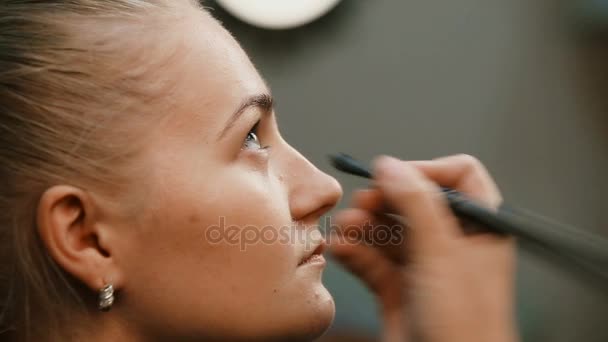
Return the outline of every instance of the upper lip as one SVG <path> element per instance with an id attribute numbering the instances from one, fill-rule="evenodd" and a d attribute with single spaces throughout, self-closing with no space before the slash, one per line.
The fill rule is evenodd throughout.
<path id="1" fill-rule="evenodd" d="M 311 251 L 305 254 L 301 259 L 298 265 L 301 265 L 309 259 L 315 255 L 322 255 L 322 254 L 326 248 L 326 244 L 325 240 L 321 240 L 319 244 L 315 246 L 315 248 Z"/>

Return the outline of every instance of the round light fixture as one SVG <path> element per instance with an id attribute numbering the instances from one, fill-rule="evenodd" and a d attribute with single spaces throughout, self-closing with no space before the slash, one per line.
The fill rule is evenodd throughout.
<path id="1" fill-rule="evenodd" d="M 304 25 L 313 21 L 319 18 L 328 12 L 338 4 L 341 0 L 215 0 L 232 15 L 247 23 L 259 27 L 269 29 L 288 29 Z"/>

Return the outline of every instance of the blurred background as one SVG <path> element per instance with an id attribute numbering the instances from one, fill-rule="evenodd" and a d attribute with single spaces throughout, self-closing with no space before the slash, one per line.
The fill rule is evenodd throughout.
<path id="1" fill-rule="evenodd" d="M 344 0 L 319 20 L 299 28 L 277 31 L 256 28 L 234 18 L 213 1 L 204 2 L 241 43 L 271 87 L 277 102 L 277 116 L 282 133 L 291 144 L 322 169 L 338 178 L 344 186 L 346 200 L 354 188 L 366 186 L 366 182 L 334 172 L 327 163 L 326 153 L 344 151 L 366 161 L 379 154 L 389 154 L 406 159 L 426 159 L 457 153 L 473 154 L 483 161 L 494 176 L 508 202 L 587 229 L 608 236 L 608 0 L 442 0 Z M 560 266 L 560 262 L 545 258 L 521 245 L 518 252 L 517 295 L 518 320 L 523 341 L 608 341 L 608 297 L 605 290 Z M 356 341 L 376 340 L 380 327 L 373 299 L 364 287 L 334 263 L 330 263 L 323 279 L 334 296 L 337 308 L 336 321 L 325 339 Z"/>

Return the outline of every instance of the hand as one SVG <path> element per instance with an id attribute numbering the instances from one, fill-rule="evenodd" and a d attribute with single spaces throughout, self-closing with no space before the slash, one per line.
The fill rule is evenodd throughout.
<path id="1" fill-rule="evenodd" d="M 454 156 L 428 161 L 406 162 L 383 156 L 374 163 L 374 189 L 355 192 L 352 208 L 339 213 L 336 218 L 338 236 L 330 237 L 331 249 L 336 259 L 357 276 L 374 292 L 380 303 L 384 326 L 384 341 L 404 341 L 409 336 L 415 336 L 423 341 L 438 342 L 448 341 L 487 342 L 516 341 L 513 306 L 513 279 L 515 260 L 514 243 L 512 238 L 489 233 L 465 233 L 463 222 L 453 215 L 440 191 L 439 186 L 452 188 L 491 208 L 496 208 L 502 200 L 499 191 L 483 166 L 474 158 L 467 156 Z M 387 245 L 373 239 L 381 236 L 374 231 L 389 229 L 397 238 Z M 403 228 L 391 213 L 407 219 L 407 228 Z M 353 236 L 358 237 L 357 242 L 351 241 Z"/>

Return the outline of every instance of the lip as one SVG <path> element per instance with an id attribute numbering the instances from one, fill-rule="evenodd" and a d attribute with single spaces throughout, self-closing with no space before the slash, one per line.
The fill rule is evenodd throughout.
<path id="1" fill-rule="evenodd" d="M 298 264 L 298 267 L 302 266 L 317 265 L 325 265 L 326 261 L 322 254 L 326 248 L 326 244 L 324 240 L 317 245 L 315 249 L 307 254 L 302 258 Z"/>

